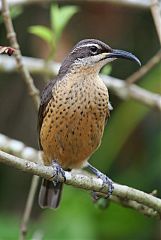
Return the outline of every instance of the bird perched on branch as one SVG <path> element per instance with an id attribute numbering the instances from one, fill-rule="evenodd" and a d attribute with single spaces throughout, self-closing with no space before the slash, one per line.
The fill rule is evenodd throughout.
<path id="1" fill-rule="evenodd" d="M 48 83 L 44 89 L 41 96 L 41 102 L 38 115 L 39 141 L 41 150 L 43 151 L 44 158 L 43 156 L 44 165 L 55 165 L 58 172 L 64 175 L 64 170 L 68 170 L 86 167 L 103 180 L 103 183 L 108 184 L 108 189 L 107 196 L 111 196 L 113 189 L 113 185 L 111 180 L 98 170 L 88 163 L 88 159 L 97 149 L 101 143 L 101 141 L 105 126 L 110 115 L 110 107 L 108 90 L 99 75 L 100 70 L 103 66 L 112 61 L 119 58 L 129 59 L 129 60 L 137 62 L 140 66 L 140 62 L 137 57 L 130 53 L 125 51 L 113 49 L 101 41 L 93 39 L 88 39 L 78 42 L 62 63 L 58 74 L 56 78 Z M 41 207 L 45 207 L 54 208 L 58 207 L 60 199 L 62 187 L 62 183 L 43 180 L 40 191 L 39 198 L 39 203 Z"/>

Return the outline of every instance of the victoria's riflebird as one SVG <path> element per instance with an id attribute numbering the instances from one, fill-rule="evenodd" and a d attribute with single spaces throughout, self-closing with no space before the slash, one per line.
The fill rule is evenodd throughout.
<path id="1" fill-rule="evenodd" d="M 109 196 L 113 190 L 113 185 L 111 180 L 98 170 L 88 163 L 89 158 L 97 149 L 101 143 L 101 141 L 105 126 L 110 115 L 110 106 L 108 90 L 101 78 L 99 77 L 99 73 L 102 67 L 115 59 L 122 58 L 137 62 L 140 65 L 139 59 L 131 53 L 121 50 L 113 49 L 101 41 L 94 39 L 86 39 L 77 43 L 62 63 L 60 69 L 56 78 L 50 81 L 44 89 L 41 96 L 41 101 L 38 116 L 39 139 L 40 147 L 43 152 L 43 157 L 44 165 L 52 165 L 53 163 L 57 164 L 57 169 L 63 173 L 64 170 L 68 170 L 86 167 L 88 168 L 106 183 L 108 184 L 109 188 L 107 195 Z M 40 191 L 39 198 L 39 203 L 41 207 L 55 208 L 58 206 L 60 199 L 62 187 L 62 183 L 43 180 Z"/>

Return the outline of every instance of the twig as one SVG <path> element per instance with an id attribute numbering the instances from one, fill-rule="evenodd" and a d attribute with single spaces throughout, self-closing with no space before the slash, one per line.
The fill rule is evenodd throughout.
<path id="1" fill-rule="evenodd" d="M 29 57 L 22 57 L 23 61 L 23 62 L 29 71 L 33 74 L 40 74 L 40 73 L 44 74 L 45 72 L 45 71 L 52 76 L 56 75 L 57 74 L 60 67 L 60 64 L 55 62 L 49 62 L 47 65 L 44 60 L 44 59 L 35 58 Z M 16 64 L 16 62 L 14 58 L 12 57 L 8 58 L 7 56 L 3 55 L 1 55 L 0 58 L 0 72 L 4 72 L 9 73 L 17 71 Z"/>
<path id="2" fill-rule="evenodd" d="M 133 84 L 127 84 L 125 81 L 108 76 L 102 75 L 101 76 L 102 78 L 108 88 L 113 91 L 116 95 L 122 99 L 126 100 L 130 98 L 138 101 L 150 107 L 152 107 L 156 108 L 161 111 L 161 96 L 158 94 L 153 93 L 140 87 Z M 47 71 L 51 76 L 52 77 L 56 75 L 59 69 L 60 65 L 60 64 L 53 62 L 48 63 L 48 64 L 45 69 L 44 60 L 40 59 L 33 58 L 27 57 L 23 57 L 23 60 L 28 69 L 33 73 L 42 73 L 42 74 Z M 0 56 L 0 70 L 6 71 L 8 72 L 15 71 L 15 63 L 13 58 L 12 57 L 8 58 L 5 56 Z M 141 74 L 141 76 L 139 72 L 139 77 L 141 77 L 150 70 L 150 68 L 145 65 L 146 72 L 145 73 L 145 69 Z M 158 63 L 158 59 L 153 65 L 153 66 Z M 143 65 L 143 67 L 141 69 L 145 67 Z"/>
<path id="3" fill-rule="evenodd" d="M 157 0 L 151 0 L 151 11 L 155 25 L 158 36 L 160 43 L 161 46 L 161 2 L 160 2 Z"/>
<path id="4" fill-rule="evenodd" d="M 123 199 L 123 198 L 116 196 L 111 196 L 111 200 L 116 203 L 123 206 L 124 207 L 135 209 L 137 211 L 149 217 L 159 217 L 157 213 L 157 211 L 155 211 L 155 210 L 144 205 L 132 200 Z"/>
<path id="5" fill-rule="evenodd" d="M 138 0 L 120 0 L 122 1 L 118 0 L 99 0 L 99 2 L 109 3 L 118 5 L 119 6 L 134 7 L 141 8 L 145 9 L 143 8 L 148 8 L 150 4 L 149 1 L 150 0 L 140 0 L 142 1 Z M 97 2 L 98 4 L 98 0 L 84 0 L 84 2 Z M 58 0 L 61 1 L 63 0 Z"/>
<path id="6" fill-rule="evenodd" d="M 129 98 L 136 100 L 141 103 L 150 107 L 153 107 L 161 111 L 161 97 L 159 94 L 153 93 L 138 86 L 133 84 L 130 85 L 125 82 L 127 81 L 122 81 L 118 79 L 114 78 L 116 79 L 106 76 L 102 75 L 101 76 L 104 82 L 110 90 L 112 90 L 116 95 L 122 99 L 126 100 L 127 99 L 131 99 Z"/>
<path id="7" fill-rule="evenodd" d="M 38 163 L 38 162 L 41 163 L 41 156 L 40 152 L 36 150 L 33 148 L 26 146 L 23 142 L 13 139 L 10 138 L 2 134 L 0 134 L 0 150 L 8 153 L 19 157 L 22 158 L 26 159 L 30 161 Z"/>
<path id="8" fill-rule="evenodd" d="M 129 84 L 131 84 L 135 82 L 140 79 L 146 74 L 156 65 L 160 62 L 161 62 L 161 48 L 149 61 L 136 72 L 133 74 L 128 78 L 127 78 L 126 82 Z"/>
<path id="9" fill-rule="evenodd" d="M 127 0 L 99 0 L 99 2 L 111 3 L 114 4 L 126 6 L 130 7 L 147 8 L 150 6 L 150 1 L 148 0 L 129 0 L 131 1 Z M 51 2 L 53 0 L 13 0 L 8 0 L 8 4 L 11 6 L 20 5 L 26 5 L 38 3 L 38 4 L 43 3 Z M 81 0 L 57 0 L 57 2 L 68 2 L 73 3 L 78 2 L 78 3 L 83 1 Z M 92 2 L 90 3 L 98 2 L 98 0 L 82 0 L 85 2 Z M 1 10 L 1 6 L 0 4 L 0 8 Z"/>
<path id="10" fill-rule="evenodd" d="M 39 179 L 39 177 L 34 175 L 32 179 L 32 180 L 29 193 L 27 199 L 26 203 L 23 217 L 23 221 L 21 223 L 21 229 L 19 238 L 20 240 L 24 240 L 26 236 L 27 232 L 27 228 L 29 219 L 31 214 L 33 204 L 35 197 L 36 191 L 38 187 Z"/>
<path id="11" fill-rule="evenodd" d="M 22 171 L 34 174 L 42 177 L 49 180 L 54 180 L 56 175 L 56 171 L 57 170 L 52 167 L 50 167 L 38 164 L 14 156 L 1 151 L 0 152 L 0 161 L 3 163 L 16 168 Z M 161 212 L 161 199 L 160 199 L 149 194 L 143 192 L 139 190 L 131 188 L 127 186 L 114 183 L 114 187 L 113 196 L 116 196 L 122 199 L 124 199 L 134 201 L 147 207 L 153 209 L 153 214 L 155 210 L 157 212 L 157 216 L 160 216 Z M 66 181 L 65 184 L 71 185 L 75 187 L 84 189 L 88 190 L 92 190 L 103 193 L 107 193 L 108 189 L 107 185 L 104 186 L 102 180 L 97 178 L 93 176 L 85 175 L 71 171 L 73 172 L 65 172 Z M 58 179 L 61 183 L 62 182 L 64 181 L 64 177 L 62 175 L 58 175 Z M 148 214 L 149 216 L 150 212 L 148 209 Z M 153 216 L 154 214 L 150 215 Z"/>
<path id="12" fill-rule="evenodd" d="M 39 92 L 37 88 L 36 88 L 30 75 L 27 69 L 23 63 L 22 57 L 20 49 L 13 26 L 7 2 L 6 0 L 1 0 L 2 4 L 2 13 L 4 21 L 5 26 L 7 31 L 7 36 L 9 40 L 12 47 L 16 50 L 15 52 L 15 56 L 18 68 L 23 77 L 24 80 L 28 88 L 29 93 L 31 96 L 32 97 L 37 109 L 38 109 L 39 103 Z"/>
<path id="13" fill-rule="evenodd" d="M 35 86 L 32 78 L 28 70 L 24 64 L 23 62 L 21 53 L 19 45 L 16 37 L 16 33 L 15 33 L 11 18 L 8 5 L 7 0 L 1 0 L 2 4 L 2 13 L 7 33 L 7 36 L 9 40 L 12 47 L 16 50 L 15 52 L 15 56 L 17 64 L 17 66 L 27 86 L 29 95 L 31 96 L 36 108 L 37 109 L 38 109 L 40 100 L 39 95 L 39 91 Z M 24 214 L 22 218 L 22 225 L 23 227 L 26 226 L 26 232 L 27 230 L 27 226 L 29 219 L 31 211 L 33 204 L 35 192 L 34 194 L 33 190 L 34 188 L 36 193 L 36 189 L 35 187 L 37 183 L 38 185 L 38 181 L 36 177 L 33 177 L 32 183 L 29 192 L 29 196 L 27 200 L 26 206 Z M 21 239 L 25 239 L 25 236 L 23 231 L 21 231 Z M 33 195 L 33 196 L 31 195 L 32 193 Z M 30 206 L 30 210 L 29 208 Z M 28 216 L 28 220 L 27 218 Z"/>

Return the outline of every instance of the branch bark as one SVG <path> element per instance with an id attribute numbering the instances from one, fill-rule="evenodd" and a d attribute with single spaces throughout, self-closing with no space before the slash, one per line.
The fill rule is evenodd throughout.
<path id="1" fill-rule="evenodd" d="M 8 153 L 33 162 L 38 163 L 42 163 L 41 159 L 41 155 L 40 152 L 33 148 L 26 146 L 23 142 L 13 139 L 12 139 L 8 137 L 3 134 L 0 133 L 0 150 Z"/>
<path id="2" fill-rule="evenodd" d="M 161 46 L 161 1 L 157 0 L 151 0 L 151 11 L 153 18 L 155 26 L 158 36 L 160 44 Z"/>
<path id="3" fill-rule="evenodd" d="M 119 201 L 130 207 L 138 210 L 140 208 L 142 213 L 146 214 L 152 217 L 159 217 L 161 214 L 161 199 L 158 198 L 146 193 L 136 189 L 127 186 L 114 183 L 113 197 L 110 199 L 118 203 L 118 198 L 122 200 Z M 52 167 L 39 164 L 23 159 L 17 157 L 6 153 L 0 150 L 0 162 L 6 164 L 10 166 L 18 169 L 22 171 L 37 175 L 46 179 L 53 181 L 56 179 L 56 170 Z M 97 178 L 92 175 L 87 175 L 73 171 L 71 172 L 65 172 L 66 181 L 65 184 L 73 186 L 79 188 L 99 192 L 103 194 L 107 193 L 108 189 L 107 185 L 104 186 L 102 180 Z M 64 178 L 60 175 L 58 175 L 58 179 L 60 182 L 64 182 Z M 129 199 L 130 201 L 128 205 Z"/>
<path id="4" fill-rule="evenodd" d="M 161 62 L 161 48 L 149 61 L 136 72 L 126 79 L 126 82 L 129 84 L 131 84 L 135 82 L 141 78 L 146 74 L 156 65 L 160 62 Z"/>
<path id="5" fill-rule="evenodd" d="M 15 49 L 15 57 L 17 65 L 18 68 L 20 73 L 21 73 L 26 84 L 28 88 L 28 91 L 33 100 L 34 103 L 37 109 L 38 109 L 40 99 L 39 98 L 39 92 L 37 88 L 35 86 L 32 78 L 28 70 L 24 64 L 22 59 L 22 55 L 20 49 L 14 29 L 11 18 L 7 1 L 5 0 L 1 0 L 2 4 L 2 14 L 7 33 L 7 38 L 8 38 L 13 49 Z"/>
<path id="6" fill-rule="evenodd" d="M 151 107 L 155 108 L 160 111 L 161 111 L 161 97 L 159 94 L 153 93 L 138 86 L 133 84 L 130 84 L 130 85 L 124 81 L 114 78 L 112 78 L 108 76 L 104 76 L 102 75 L 101 77 L 108 88 L 113 91 L 116 95 L 122 99 L 126 100 L 131 99 L 135 100 L 149 107 Z"/>

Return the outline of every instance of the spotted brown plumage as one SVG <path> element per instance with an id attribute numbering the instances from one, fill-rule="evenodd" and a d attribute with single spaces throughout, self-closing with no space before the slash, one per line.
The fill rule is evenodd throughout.
<path id="1" fill-rule="evenodd" d="M 51 165 L 54 160 L 64 169 L 82 168 L 87 165 L 100 177 L 107 183 L 109 184 L 109 196 L 112 192 L 113 188 L 111 180 L 86 162 L 100 145 L 104 130 L 105 124 L 109 116 L 109 97 L 107 88 L 98 74 L 100 70 L 104 65 L 113 60 L 121 57 L 140 62 L 133 54 L 118 50 L 114 50 L 104 43 L 98 40 L 88 39 L 79 42 L 70 52 L 61 65 L 58 75 L 54 80 L 50 81 L 43 91 L 41 98 L 41 102 L 39 110 L 38 118 L 39 138 L 40 146 L 43 151 L 44 158 L 43 159 L 45 165 Z M 40 193 L 39 202 L 41 207 L 50 207 L 55 208 L 58 206 L 62 184 L 58 183 L 54 184 L 48 181 L 44 181 Z"/>

